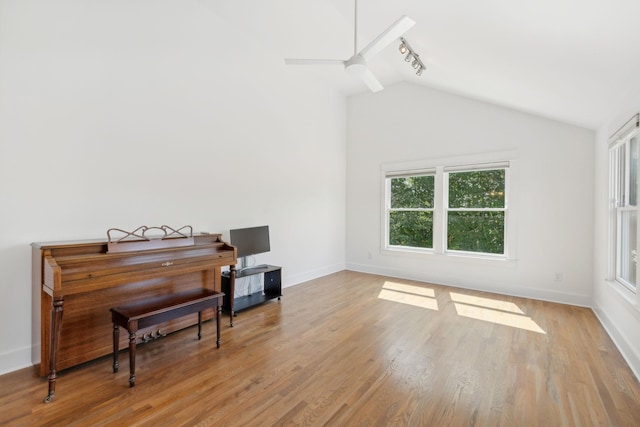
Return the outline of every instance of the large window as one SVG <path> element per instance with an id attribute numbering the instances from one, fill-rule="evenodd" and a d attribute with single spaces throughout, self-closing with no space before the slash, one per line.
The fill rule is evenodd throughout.
<path id="1" fill-rule="evenodd" d="M 413 251 L 506 258 L 507 254 L 507 220 L 508 210 L 507 197 L 509 162 L 457 165 L 437 166 L 431 169 L 409 170 L 390 170 L 385 172 L 385 247 L 390 250 Z"/>
<path id="2" fill-rule="evenodd" d="M 638 216 L 638 169 L 640 137 L 636 121 L 634 126 L 619 134 L 612 142 L 610 146 L 610 199 L 612 204 L 611 215 L 611 269 L 615 280 L 634 292 L 637 284 Z"/>

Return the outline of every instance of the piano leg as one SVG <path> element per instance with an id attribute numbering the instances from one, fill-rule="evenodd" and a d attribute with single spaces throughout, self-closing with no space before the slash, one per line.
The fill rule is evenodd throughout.
<path id="1" fill-rule="evenodd" d="M 53 305 L 51 313 L 51 322 L 49 366 L 48 387 L 48 395 L 44 398 L 44 403 L 50 403 L 53 399 L 55 392 L 55 385 L 57 377 L 57 361 L 60 337 L 64 300 L 60 296 L 53 299 Z"/>

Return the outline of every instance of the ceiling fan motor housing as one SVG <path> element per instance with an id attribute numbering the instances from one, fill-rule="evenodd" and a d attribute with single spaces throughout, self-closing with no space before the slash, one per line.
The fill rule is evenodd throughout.
<path id="1" fill-rule="evenodd" d="M 357 75 L 361 75 L 365 73 L 367 69 L 367 62 L 360 54 L 356 54 L 345 62 L 345 69 L 350 73 Z"/>

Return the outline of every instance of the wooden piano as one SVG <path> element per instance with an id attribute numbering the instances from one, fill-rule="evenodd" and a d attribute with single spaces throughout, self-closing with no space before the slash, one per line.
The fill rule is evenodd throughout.
<path id="1" fill-rule="evenodd" d="M 183 236 L 175 238 L 113 242 L 110 238 L 103 240 L 39 243 L 32 243 L 32 275 L 34 299 L 39 298 L 41 335 L 40 376 L 49 375 L 49 392 L 44 402 L 49 402 L 53 398 L 58 371 L 113 353 L 111 313 L 109 309 L 120 304 L 194 288 L 208 288 L 219 292 L 221 288 L 221 267 L 229 265 L 234 276 L 237 253 L 236 248 L 222 241 L 220 234 L 202 234 Z M 148 330 L 139 330 L 139 336 L 143 338 L 159 336 L 198 323 L 197 313 L 177 320 L 163 323 Z M 119 346 L 125 349 L 128 345 L 127 337 L 122 337 Z M 216 314 L 211 309 L 203 318 L 210 319 Z M 144 233 L 128 234 L 145 237 Z M 167 226 L 150 228 L 161 229 Z"/>

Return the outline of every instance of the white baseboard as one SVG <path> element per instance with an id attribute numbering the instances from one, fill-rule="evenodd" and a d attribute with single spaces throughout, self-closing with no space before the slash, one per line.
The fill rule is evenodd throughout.
<path id="1" fill-rule="evenodd" d="M 609 318 L 604 311 L 600 310 L 595 303 L 592 310 L 607 333 L 612 340 L 635 375 L 638 380 L 640 380 L 640 356 L 628 342 L 623 334 L 621 334 L 614 324 Z"/>
<path id="2" fill-rule="evenodd" d="M 33 366 L 31 362 L 31 346 L 12 350 L 1 354 L 0 355 L 0 375 L 28 367 Z"/>
<path id="3" fill-rule="evenodd" d="M 336 264 L 327 266 L 313 270 L 293 275 L 285 276 L 283 278 L 283 288 L 292 286 L 303 283 L 307 281 L 345 270 L 345 263 L 338 263 Z"/>
<path id="4" fill-rule="evenodd" d="M 440 285 L 507 295 L 547 301 L 590 308 L 592 303 L 591 296 L 536 289 L 527 288 L 515 285 L 508 288 L 485 286 L 477 286 L 467 283 L 444 283 L 440 281 L 435 281 L 428 277 L 428 275 L 404 270 L 361 264 L 348 263 L 346 267 L 348 270 L 374 274 L 385 276 L 418 281 Z"/>

